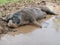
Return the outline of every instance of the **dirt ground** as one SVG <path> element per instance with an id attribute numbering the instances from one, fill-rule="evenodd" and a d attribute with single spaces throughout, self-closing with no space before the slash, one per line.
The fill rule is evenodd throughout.
<path id="1" fill-rule="evenodd" d="M 42 27 L 44 27 L 42 28 L 37 27 L 34 25 L 27 25 L 21 26 L 17 28 L 16 27 L 17 31 L 15 32 L 9 32 L 6 34 L 4 34 L 0 35 L 0 45 L 60 45 L 60 20 L 59 22 L 60 18 L 56 20 L 58 20 L 58 26 L 56 22 L 55 24 L 56 21 L 53 21 L 53 17 L 54 19 L 55 15 L 48 15 L 47 14 L 46 19 L 41 19 L 43 20 L 38 21 L 39 23 L 43 21 L 48 22 L 47 23 L 43 23 Z M 31 6 L 35 6 L 39 7 L 40 5 L 40 0 L 33 0 L 35 1 L 29 3 L 29 2 L 22 1 L 24 2 L 19 1 L 15 3 L 6 4 L 1 6 L 0 7 L 0 13 L 1 15 L 0 16 L 5 17 L 5 16 L 10 14 L 11 13 L 16 12 L 14 11 L 20 10 L 25 7 Z M 46 25 L 47 24 L 48 24 L 47 27 L 48 28 L 44 28 Z M 56 1 L 52 0 L 50 1 L 54 2 Z M 59 11 L 60 9 L 60 8 L 58 9 Z M 49 1 L 51 0 L 46 0 Z M 1 33 L 1 29 L 0 31 Z M 48 21 L 46 21 L 46 20 L 47 20 Z M 55 28 L 55 26 L 56 26 L 56 27 Z M 57 29 L 58 29 L 58 30 L 57 31 Z"/>
<path id="2" fill-rule="evenodd" d="M 35 0 L 27 1 L 29 0 L 25 1 L 27 0 L 21 0 L 20 2 L 20 0 L 16 2 L 11 3 L 7 3 L 3 5 L 0 5 L 0 16 L 5 16 L 10 14 L 11 13 L 15 12 L 15 11 L 23 9 L 24 7 L 35 6 L 40 7 L 40 2 L 43 0 Z M 60 2 L 60 1 L 50 0 L 45 0 L 45 1 L 57 3 L 58 5 L 57 1 L 58 2 Z M 59 3 L 59 4 L 60 4 L 60 3 Z"/>
<path id="3" fill-rule="evenodd" d="M 10 14 L 11 13 L 16 12 L 14 11 L 20 10 L 25 7 L 31 6 L 35 6 L 39 7 L 40 5 L 40 1 L 39 0 L 35 0 L 35 1 L 28 3 L 30 2 L 24 2 L 26 1 L 21 2 L 19 1 L 15 3 L 6 4 L 1 6 L 0 7 L 0 12 L 2 17 L 6 17 L 5 16 Z M 33 25 L 24 25 L 26 26 L 22 26 L 15 29 L 19 30 L 16 32 L 9 32 L 9 34 L 13 34 L 13 35 L 21 33 L 28 33 L 33 31 L 35 29 L 40 27 L 37 27 Z M 46 19 L 43 20 L 46 20 L 53 16 L 54 15 L 52 15 L 46 16 Z"/>

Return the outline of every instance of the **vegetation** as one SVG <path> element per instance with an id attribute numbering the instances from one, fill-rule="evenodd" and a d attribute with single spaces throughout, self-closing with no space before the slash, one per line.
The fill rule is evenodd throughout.
<path id="1" fill-rule="evenodd" d="M 0 5 L 7 3 L 19 1 L 17 0 L 0 0 Z"/>
<path id="2" fill-rule="evenodd" d="M 2 4 L 14 2 L 19 1 L 17 0 L 0 0 L 0 6 Z M 19 0 L 20 2 L 24 1 L 22 2 L 26 2 L 30 3 L 36 0 Z M 48 0 L 50 1 L 60 1 L 60 0 Z M 47 1 L 47 0 L 46 0 L 46 1 Z"/>

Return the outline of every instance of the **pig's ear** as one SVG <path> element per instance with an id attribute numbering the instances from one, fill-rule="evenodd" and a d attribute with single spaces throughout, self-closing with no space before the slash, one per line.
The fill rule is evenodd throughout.
<path id="1" fill-rule="evenodd" d="M 46 5 L 46 1 L 41 1 L 40 3 L 44 5 Z"/>

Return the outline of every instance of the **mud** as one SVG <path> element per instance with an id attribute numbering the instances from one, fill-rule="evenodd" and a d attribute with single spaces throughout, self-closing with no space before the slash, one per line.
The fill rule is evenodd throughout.
<path id="1" fill-rule="evenodd" d="M 42 26 L 43 28 L 40 29 L 40 28 L 36 28 L 36 27 L 30 25 L 30 26 L 27 25 L 28 26 L 22 27 L 18 29 L 22 29 L 22 30 L 20 30 L 20 32 L 18 31 L 20 34 L 16 34 L 13 36 L 11 34 L 6 34 L 6 35 L 2 36 L 1 40 L 0 40 L 0 43 L 1 45 L 17 45 L 18 44 L 18 45 L 60 45 L 60 28 L 59 28 L 59 31 L 56 30 L 56 28 L 54 27 L 55 25 L 54 25 L 55 23 L 53 19 L 55 19 L 54 15 L 52 18 L 49 19 L 49 20 L 45 21 L 45 23 L 43 21 Z M 24 29 L 23 28 L 24 28 Z M 26 28 L 26 29 L 25 28 Z M 25 29 L 25 30 L 24 30 Z"/>

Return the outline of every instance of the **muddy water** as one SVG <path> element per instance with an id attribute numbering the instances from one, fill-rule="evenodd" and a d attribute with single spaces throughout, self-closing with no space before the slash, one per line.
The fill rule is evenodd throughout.
<path id="1" fill-rule="evenodd" d="M 54 19 L 55 17 L 53 17 L 48 20 L 42 23 L 41 25 L 42 25 L 43 28 L 36 27 L 32 25 L 27 25 L 28 26 L 22 27 L 18 29 L 22 29 L 22 30 L 18 31 L 19 32 L 19 34 L 17 32 L 16 35 L 13 36 L 13 35 L 10 34 L 6 34 L 6 35 L 2 36 L 1 40 L 0 40 L 0 45 L 60 45 L 60 29 L 58 28 L 58 31 L 56 29 L 57 26 L 56 26 L 58 24 L 54 22 Z M 24 30 L 24 29 L 26 29 Z M 55 24 L 56 24 L 56 25 Z M 56 27 L 55 26 L 56 26 Z M 13 34 L 13 33 L 12 34 Z"/>

